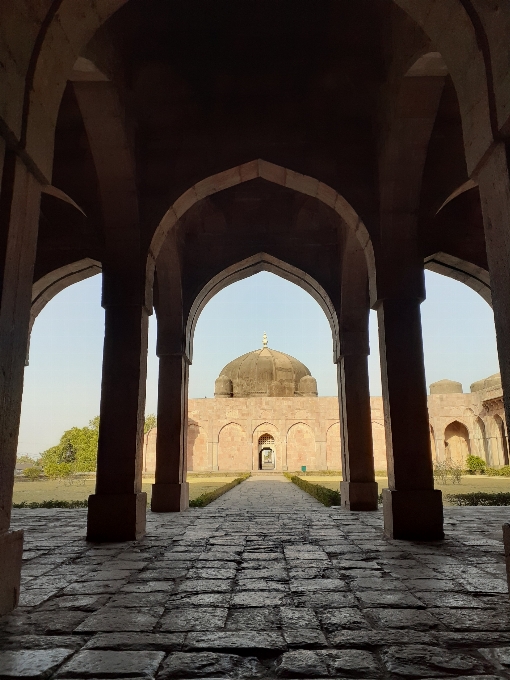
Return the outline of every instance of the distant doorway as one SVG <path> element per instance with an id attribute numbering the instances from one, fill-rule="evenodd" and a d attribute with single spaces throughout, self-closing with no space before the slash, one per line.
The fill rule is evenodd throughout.
<path id="1" fill-rule="evenodd" d="M 263 434 L 259 439 L 259 470 L 275 470 L 275 442 L 273 436 L 269 434 Z"/>
<path id="2" fill-rule="evenodd" d="M 465 461 L 470 454 L 469 435 L 467 428 L 457 420 L 448 425 L 445 431 L 445 439 L 446 459 L 451 463 L 465 468 Z"/>

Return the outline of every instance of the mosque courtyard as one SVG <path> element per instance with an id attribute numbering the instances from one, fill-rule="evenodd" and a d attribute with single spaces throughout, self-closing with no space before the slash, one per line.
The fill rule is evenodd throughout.
<path id="1" fill-rule="evenodd" d="M 416 543 L 383 539 L 381 513 L 348 513 L 337 508 L 326 508 L 285 479 L 276 475 L 272 480 L 251 478 L 208 506 L 178 514 L 148 514 L 147 536 L 140 542 L 100 544 L 85 543 L 86 510 L 14 510 L 14 529 L 25 528 L 25 548 L 20 607 L 0 620 L 0 678 L 337 678 L 386 678 L 507 677 L 510 670 L 510 607 L 505 572 L 501 525 L 508 520 L 508 508 L 445 508 L 445 541 L 434 543 Z"/>

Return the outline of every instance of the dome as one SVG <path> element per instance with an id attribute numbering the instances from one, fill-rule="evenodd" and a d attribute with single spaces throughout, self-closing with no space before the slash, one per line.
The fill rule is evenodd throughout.
<path id="1" fill-rule="evenodd" d="M 235 359 L 223 368 L 215 384 L 215 396 L 224 397 L 230 396 L 237 397 L 252 397 L 271 396 L 276 397 L 289 396 L 317 396 L 317 385 L 308 368 L 298 360 L 291 356 L 264 346 L 263 348 L 245 354 Z"/>
<path id="2" fill-rule="evenodd" d="M 484 390 L 501 388 L 502 384 L 501 381 L 501 377 L 500 373 L 497 373 L 479 381 L 474 382 L 470 387 L 471 392 L 476 392 Z"/>
<path id="3" fill-rule="evenodd" d="M 232 382 L 225 374 L 221 374 L 215 382 L 215 389 L 214 396 L 218 398 L 228 398 L 232 397 Z"/>
<path id="4" fill-rule="evenodd" d="M 316 379 L 309 375 L 305 375 L 299 382 L 299 391 L 302 396 L 318 396 L 317 385 Z"/>
<path id="5" fill-rule="evenodd" d="M 431 384 L 430 384 L 429 388 L 430 390 L 430 394 L 452 394 L 463 393 L 463 388 L 460 382 L 444 379 Z"/>

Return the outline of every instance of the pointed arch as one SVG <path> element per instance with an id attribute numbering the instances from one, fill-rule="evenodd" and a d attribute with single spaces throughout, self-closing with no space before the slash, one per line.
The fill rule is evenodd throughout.
<path id="1" fill-rule="evenodd" d="M 375 262 L 372 242 L 366 226 L 352 206 L 338 193 L 332 188 L 316 179 L 261 159 L 257 159 L 216 174 L 202 180 L 183 193 L 173 204 L 165 214 L 155 231 L 151 243 L 147 261 L 147 285 L 152 286 L 155 264 L 164 241 L 181 217 L 194 205 L 201 200 L 216 193 L 254 179 L 261 178 L 265 180 L 315 198 L 334 210 L 356 236 L 365 255 L 370 285 L 375 287 Z"/>
<path id="2" fill-rule="evenodd" d="M 101 263 L 90 258 L 85 258 L 56 269 L 43 276 L 32 284 L 32 300 L 29 325 L 29 338 L 27 352 L 27 366 L 28 360 L 30 341 L 30 337 L 35 320 L 39 314 L 50 301 L 59 293 L 69 286 L 101 273 L 102 269 Z"/>
<path id="3" fill-rule="evenodd" d="M 316 438 L 313 430 L 308 424 L 301 422 L 295 422 L 289 429 L 287 433 L 287 464 L 289 471 L 295 471 L 300 470 L 303 465 L 308 469 L 313 470 L 317 469 L 316 460 Z"/>
<path id="4" fill-rule="evenodd" d="M 489 271 L 460 258 L 448 254 L 443 252 L 438 252 L 424 259 L 424 268 L 428 270 L 448 277 L 463 283 L 479 294 L 492 309 L 492 295 Z"/>
<path id="5" fill-rule="evenodd" d="M 20 139 L 19 147 L 46 178 L 51 176 L 52 138 L 58 109 L 64 88 L 77 58 L 96 32 L 128 0 L 59 0 L 47 1 L 36 8 L 31 22 L 22 12 L 13 32 L 20 31 L 29 38 L 21 46 L 8 44 L 2 52 L 7 73 L 12 83 L 3 117 L 11 133 Z M 509 108 L 505 87 L 509 59 L 504 47 L 510 21 L 508 8 L 499 5 L 497 9 L 459 0 L 391 0 L 399 7 L 428 35 L 442 55 L 454 80 L 461 104 L 467 149 L 471 157 L 470 170 L 474 169 L 496 135 L 496 131 L 507 121 Z"/>
<path id="6" fill-rule="evenodd" d="M 444 433 L 445 444 L 446 448 L 446 458 L 455 464 L 464 467 L 467 456 L 471 454 L 470 447 L 470 434 L 467 425 L 460 420 L 457 419 L 446 426 Z"/>
<path id="7" fill-rule="evenodd" d="M 230 422 L 221 428 L 218 434 L 218 469 L 221 471 L 247 471 L 252 469 L 252 463 L 248 439 L 244 428 L 236 422 Z"/>
<path id="8" fill-rule="evenodd" d="M 339 353 L 339 343 L 338 320 L 335 308 L 328 294 L 317 281 L 301 270 L 285 262 L 266 253 L 259 253 L 226 269 L 213 278 L 200 292 L 195 299 L 188 316 L 185 333 L 185 352 L 192 361 L 193 339 L 195 330 L 198 319 L 206 304 L 218 293 L 229 285 L 264 271 L 272 273 L 301 287 L 311 295 L 323 310 L 330 324 L 333 340 L 334 362 Z"/>

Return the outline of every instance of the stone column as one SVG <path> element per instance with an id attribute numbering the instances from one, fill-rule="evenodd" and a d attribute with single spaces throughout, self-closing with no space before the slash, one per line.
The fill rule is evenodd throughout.
<path id="1" fill-rule="evenodd" d="M 393 538 L 411 540 L 438 540 L 443 538 L 443 514 L 441 492 L 434 489 L 433 471 L 431 453 L 420 310 L 421 298 L 385 298 L 377 303 L 382 384 L 388 466 L 389 488 L 383 491 L 384 514 L 384 530 L 386 535 Z"/>
<path id="2" fill-rule="evenodd" d="M 342 354 L 337 365 L 338 371 L 342 469 L 343 467 L 343 480 L 340 485 L 342 507 L 354 511 L 362 511 L 378 510 L 378 486 L 375 479 L 368 369 L 368 340 L 367 333 L 344 332 L 341 336 L 340 343 Z"/>
<path id="3" fill-rule="evenodd" d="M 22 396 L 25 359 L 28 340 L 33 274 L 36 252 L 40 199 L 40 186 L 38 182 L 21 161 L 11 152 L 7 151 L 4 156 L 0 201 L 0 264 L 1 286 L 0 309 L 0 616 L 12 610 L 18 603 L 23 542 L 23 531 L 9 531 Z"/>
<path id="4" fill-rule="evenodd" d="M 143 431 L 144 425 L 148 319 L 147 309 L 141 304 L 102 301 L 105 308 L 105 331 L 101 393 L 96 492 L 89 497 L 87 532 L 87 540 L 99 542 L 138 540 L 145 534 L 147 496 L 141 492 Z"/>
<path id="5" fill-rule="evenodd" d="M 507 425 L 510 421 L 510 164 L 509 160 L 510 148 L 503 143 L 498 143 L 479 172 L 478 178 L 484 225 L 486 249 L 490 275 L 492 299 L 504 403 Z"/>
<path id="6" fill-rule="evenodd" d="M 152 488 L 151 510 L 155 512 L 178 512 L 186 510 L 189 506 L 189 485 L 186 481 L 187 467 L 186 463 L 187 431 L 187 401 L 189 359 L 184 353 L 164 354 L 158 352 L 159 360 L 158 407 L 155 483 Z"/>

